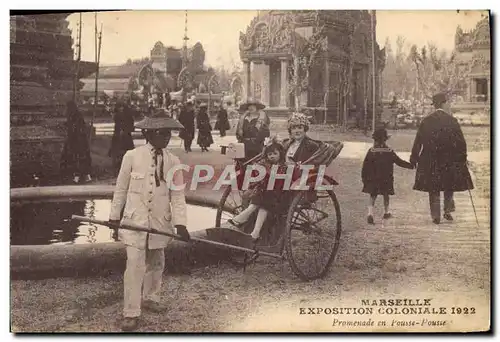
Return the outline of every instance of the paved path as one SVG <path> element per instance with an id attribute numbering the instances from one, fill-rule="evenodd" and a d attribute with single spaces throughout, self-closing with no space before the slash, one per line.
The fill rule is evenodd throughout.
<path id="1" fill-rule="evenodd" d="M 369 148 L 372 147 L 372 143 L 362 142 L 344 141 L 344 147 L 338 158 L 354 159 L 362 161 L 364 158 Z M 217 134 L 213 134 L 214 144 L 210 147 L 211 153 L 221 153 L 221 145 L 226 145 L 232 142 L 236 142 L 236 136 L 231 136 L 221 137 Z M 468 161 L 471 162 L 480 163 L 478 164 L 489 162 L 490 158 L 490 151 L 470 151 L 468 154 Z M 172 136 L 169 146 L 171 149 L 183 148 L 183 141 L 177 136 Z M 397 152 L 400 158 L 409 161 L 411 152 Z M 201 148 L 196 143 L 196 136 L 193 141 L 192 150 L 195 152 L 201 152 Z M 139 146 L 145 143 L 145 139 L 135 139 L 134 141 L 136 146 Z M 476 177 L 471 170 L 471 175 L 475 183 Z"/>
<path id="2" fill-rule="evenodd" d="M 432 224 L 429 217 L 428 200 L 425 193 L 411 191 L 407 193 L 407 197 L 399 198 L 391 202 L 391 206 L 400 218 L 396 217 L 391 220 L 381 220 L 375 234 L 382 235 L 400 236 L 403 241 L 413 231 L 422 231 L 426 237 L 422 242 L 433 248 L 460 248 L 466 245 L 470 246 L 483 245 L 489 242 L 489 223 L 490 207 L 489 202 L 482 198 L 473 190 L 472 195 L 478 216 L 480 229 L 477 225 L 470 197 L 468 192 L 456 193 L 456 205 L 459 210 L 456 215 L 457 221 L 452 225 L 447 223 L 437 226 Z M 333 166 L 335 173 L 340 173 L 339 177 L 344 178 L 342 172 L 357 172 L 368 149 L 373 145 L 369 142 L 344 141 L 344 148 Z M 191 159 L 198 160 L 198 163 L 209 160 L 212 153 L 220 154 L 220 146 L 237 140 L 231 135 L 221 138 L 217 131 L 213 131 L 214 145 L 210 147 L 211 152 L 207 154 L 202 154 L 199 146 L 193 143 L 193 153 L 180 159 Z M 489 164 L 490 156 L 489 151 L 469 151 L 467 160 L 480 164 Z M 414 173 L 409 174 L 407 170 L 397 170 L 396 172 L 404 175 L 404 187 L 411 189 Z M 112 124 L 96 124 L 98 134 L 112 134 Z M 168 147 L 174 149 L 182 148 L 182 140 L 175 133 Z M 346 171 L 341 167 L 342 159 L 356 163 Z M 396 152 L 403 160 L 409 160 L 410 155 L 409 151 Z M 142 139 L 136 139 L 135 144 L 140 145 L 146 142 Z M 471 172 L 475 184 L 478 176 Z M 352 188 L 360 186 L 356 183 L 347 191 L 352 192 Z M 209 189 L 203 189 L 207 191 L 207 196 L 211 195 Z M 342 187 L 344 180 L 339 178 Z"/>

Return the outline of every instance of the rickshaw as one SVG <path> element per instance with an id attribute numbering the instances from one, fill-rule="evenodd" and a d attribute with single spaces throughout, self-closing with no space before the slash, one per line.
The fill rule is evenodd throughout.
<path id="1" fill-rule="evenodd" d="M 235 188 L 228 186 L 224 191 L 220 200 L 217 210 L 214 228 L 205 229 L 207 238 L 197 237 L 191 237 L 191 241 L 213 245 L 229 251 L 229 257 L 232 263 L 244 268 L 257 260 L 260 255 L 288 261 L 293 272 L 304 281 L 308 281 L 324 277 L 328 271 L 338 251 L 341 233 L 341 215 L 340 206 L 334 191 L 329 189 L 292 190 L 287 210 L 270 215 L 261 232 L 260 242 L 253 246 L 247 246 L 248 236 L 242 232 L 235 229 L 223 227 L 224 223 L 249 205 L 249 200 L 239 185 Z M 315 166 L 307 180 L 307 185 L 314 186 L 317 181 L 321 165 L 328 166 L 336 158 L 343 146 L 340 142 L 335 146 L 322 142 L 318 151 L 302 164 Z M 99 220 L 73 215 L 72 219 L 79 221 L 105 225 L 111 228 L 140 231 L 172 237 L 177 240 L 183 240 L 182 236 L 136 225 L 113 224 L 108 221 Z M 238 176 L 242 175 L 244 170 L 250 165 L 257 162 L 263 158 L 262 153 L 245 162 L 241 159 L 234 160 Z M 334 186 L 339 184 L 328 175 L 321 174 L 321 186 Z M 254 221 L 250 219 L 244 227 L 244 232 L 249 232 L 253 227 Z"/>
<path id="2" fill-rule="evenodd" d="M 340 142 L 335 146 L 325 143 L 321 143 L 319 150 L 302 164 L 313 165 L 314 169 L 310 172 L 307 184 L 312 190 L 288 190 L 292 192 L 288 198 L 288 209 L 283 212 L 275 213 L 268 218 L 261 232 L 261 238 L 251 251 L 231 250 L 230 261 L 236 265 L 244 267 L 256 261 L 258 257 L 264 255 L 288 261 L 294 273 L 303 280 L 311 280 L 323 277 L 327 272 L 337 253 L 341 234 L 341 215 L 340 206 L 334 191 L 330 190 L 312 189 L 316 182 L 320 165 L 328 166 L 336 158 L 343 146 Z M 231 233 L 229 228 L 221 228 L 225 222 L 244 210 L 249 204 L 249 200 L 239 183 L 237 189 L 233 186 L 227 186 L 223 193 L 218 206 L 215 223 L 215 228 L 207 230 L 207 236 L 211 239 L 241 245 L 245 238 L 244 234 Z M 237 175 L 241 176 L 248 166 L 259 162 L 264 156 L 260 154 L 245 163 L 242 159 L 234 159 Z M 322 186 L 333 186 L 338 184 L 334 179 L 326 175 L 322 175 Z M 253 230 L 254 220 L 249 220 L 243 227 L 243 232 L 249 233 Z"/>

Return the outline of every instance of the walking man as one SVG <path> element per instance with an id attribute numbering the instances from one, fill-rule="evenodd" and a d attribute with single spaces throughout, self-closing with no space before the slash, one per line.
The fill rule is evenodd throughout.
<path id="1" fill-rule="evenodd" d="M 191 152 L 191 147 L 195 132 L 195 116 L 194 103 L 192 99 L 191 99 L 186 102 L 186 106 L 181 109 L 178 120 L 182 124 L 184 128 L 180 132 L 179 136 L 184 142 L 184 148 L 186 153 Z"/>
<path id="2" fill-rule="evenodd" d="M 133 224 L 156 229 L 160 231 L 174 233 L 173 225 L 184 240 L 190 240 L 186 227 L 186 204 L 183 190 L 173 190 L 172 184 L 179 185 L 183 183 L 182 173 L 178 171 L 174 173 L 173 177 L 169 177 L 169 170 L 180 163 L 179 159 L 166 149 L 171 136 L 171 130 L 183 127 L 175 120 L 170 118 L 161 110 L 137 123 L 137 127 L 141 128 L 147 143 L 125 153 L 117 180 L 109 218 L 111 223 Z M 158 312 L 166 309 L 159 299 L 165 262 L 164 249 L 172 239 L 167 236 L 127 230 L 119 230 L 119 238 L 126 245 L 127 259 L 124 277 L 124 301 L 122 330 L 131 331 L 137 328 L 142 308 Z"/>
<path id="3" fill-rule="evenodd" d="M 451 214 L 455 209 L 453 197 L 454 192 L 466 191 L 474 188 L 467 166 L 467 148 L 465 139 L 458 121 L 450 114 L 443 109 L 447 102 L 446 94 L 440 93 L 433 96 L 432 100 L 436 111 L 424 118 L 419 127 L 414 143 L 410 159 L 411 164 L 417 167 L 414 190 L 428 192 L 431 216 L 435 224 L 439 224 L 441 216 L 440 193 L 444 191 L 444 218 L 449 221 L 454 220 Z"/>

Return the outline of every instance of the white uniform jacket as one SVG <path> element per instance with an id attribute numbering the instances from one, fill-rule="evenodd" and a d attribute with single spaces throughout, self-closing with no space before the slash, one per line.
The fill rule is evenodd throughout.
<path id="1" fill-rule="evenodd" d="M 171 190 L 170 185 L 163 179 L 157 188 L 155 181 L 154 149 L 150 143 L 128 151 L 124 156 L 117 180 L 110 213 L 110 220 L 122 220 L 122 224 L 131 223 L 162 231 L 174 233 L 173 225 L 186 225 L 186 206 L 184 190 Z M 172 239 L 166 236 L 128 230 L 119 229 L 119 238 L 124 244 L 142 249 L 154 249 L 165 248 Z M 169 183 L 173 183 L 178 186 L 183 183 L 182 170 L 176 171 L 173 177 L 167 177 L 168 171 L 175 165 L 180 164 L 179 158 L 163 148 L 164 177 Z"/>

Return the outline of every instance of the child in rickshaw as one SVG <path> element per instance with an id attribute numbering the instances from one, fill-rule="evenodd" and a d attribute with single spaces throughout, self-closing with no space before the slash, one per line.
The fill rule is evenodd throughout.
<path id="1" fill-rule="evenodd" d="M 257 215 L 253 231 L 250 235 L 254 243 L 259 239 L 262 228 L 270 212 L 273 213 L 280 212 L 283 208 L 281 198 L 284 191 L 283 187 L 284 183 L 284 179 L 275 179 L 274 185 L 272 189 L 268 191 L 268 186 L 272 171 L 273 166 L 277 167 L 274 175 L 282 175 L 286 174 L 287 168 L 285 161 L 285 150 L 275 137 L 264 147 L 263 154 L 263 159 L 260 163 L 266 168 L 266 176 L 260 181 L 256 183 L 250 184 L 249 189 L 250 205 L 239 214 L 227 221 L 232 227 L 240 230 L 253 214 L 257 211 Z"/>

